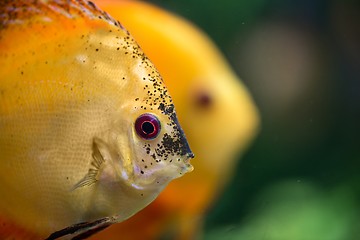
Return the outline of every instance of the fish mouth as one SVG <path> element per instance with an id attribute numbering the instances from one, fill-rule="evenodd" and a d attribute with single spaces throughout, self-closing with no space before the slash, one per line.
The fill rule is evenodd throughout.
<path id="1" fill-rule="evenodd" d="M 191 151 L 187 153 L 186 154 L 183 160 L 184 163 L 187 164 L 191 165 L 190 162 L 190 160 L 194 158 L 195 156 Z"/>
<path id="2" fill-rule="evenodd" d="M 191 150 L 189 149 L 190 151 L 186 153 L 182 161 L 183 163 L 183 165 L 181 167 L 182 172 L 186 173 L 189 172 L 193 171 L 194 167 L 191 165 L 190 160 L 194 158 L 195 156 Z"/>
<path id="3" fill-rule="evenodd" d="M 182 168 L 182 172 L 187 173 L 192 172 L 194 169 L 193 165 L 189 164 L 191 163 L 186 163 L 186 165 Z"/>
<path id="4" fill-rule="evenodd" d="M 190 147 L 184 135 L 184 145 L 183 150 L 184 148 L 183 152 L 185 152 L 185 154 L 183 162 L 187 165 L 188 165 L 189 168 L 191 168 L 190 172 L 191 171 L 193 170 L 193 166 L 191 165 L 190 160 L 194 158 L 195 156 L 191 149 L 190 148 Z"/>

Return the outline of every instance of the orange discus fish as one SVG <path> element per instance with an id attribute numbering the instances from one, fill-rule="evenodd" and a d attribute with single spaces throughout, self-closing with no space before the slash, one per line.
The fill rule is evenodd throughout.
<path id="1" fill-rule="evenodd" d="M 177 118 L 172 100 L 158 72 L 134 40 L 120 23 L 98 8 L 93 3 L 81 0 L 33 0 L 5 1 L 0 2 L 0 201 L 0 239 L 60 239 L 82 239 L 115 223 L 127 219 L 153 201 L 168 183 L 194 169 L 189 161 L 193 156 Z"/>
<path id="2" fill-rule="evenodd" d="M 187 21 L 164 10 L 144 2 L 134 1 L 109 1 L 99 0 L 95 2 L 121 22 L 137 40 L 162 75 L 176 105 L 179 119 L 186 133 L 196 157 L 194 164 L 196 171 L 182 178 L 172 182 L 153 203 L 130 219 L 119 224 L 113 226 L 91 239 L 119 239 L 123 240 L 152 239 L 193 239 L 196 234 L 200 232 L 202 219 L 207 210 L 211 207 L 225 185 L 234 173 L 234 168 L 239 155 L 245 150 L 258 131 L 259 123 L 259 114 L 250 94 L 240 80 L 234 73 L 220 52 L 208 37 L 197 28 Z"/>

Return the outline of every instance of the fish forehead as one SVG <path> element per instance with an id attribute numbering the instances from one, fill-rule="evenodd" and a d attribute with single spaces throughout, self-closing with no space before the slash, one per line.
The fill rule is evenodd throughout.
<path id="1" fill-rule="evenodd" d="M 6 39 L 10 37 L 13 41 L 9 43 L 4 40 L 0 47 L 2 51 L 10 44 L 10 49 L 22 48 L 30 42 L 35 40 L 42 41 L 60 35 L 70 35 L 82 30 L 111 29 L 111 26 L 116 27 L 118 34 L 129 35 L 129 33 L 123 28 L 119 22 L 111 17 L 105 12 L 96 7 L 93 3 L 87 1 L 65 0 L 57 0 L 47 1 L 43 0 L 35 1 L 26 0 L 12 1 L 0 1 L 0 40 L 4 38 Z"/>
<path id="2" fill-rule="evenodd" d="M 2 17 L 0 24 L 0 54 L 5 56 L 2 60 L 5 64 L 23 66 L 25 61 L 19 57 L 28 57 L 32 64 L 37 64 L 45 58 L 55 61 L 60 61 L 64 58 L 74 57 L 77 61 L 84 61 L 89 58 L 95 63 L 103 65 L 93 67 L 108 71 L 103 75 L 120 75 L 114 76 L 113 81 L 126 80 L 127 75 L 132 75 L 131 81 L 141 83 L 141 91 L 135 91 L 138 95 L 147 95 L 140 100 L 145 101 L 144 105 L 156 105 L 160 100 L 169 105 L 172 101 L 164 85 L 162 78 L 134 40 L 125 29 L 121 27 L 120 23 L 98 8 L 90 2 L 84 1 L 63 1 L 7 1 L 0 3 L 0 13 Z M 31 81 L 37 81 L 38 77 L 33 74 Z M 23 44 L 17 44 L 13 42 L 19 41 Z M 3 74 L 7 68 L 2 68 Z M 24 38 L 28 39 L 24 45 Z M 126 54 L 130 57 L 121 56 Z"/>
<path id="3" fill-rule="evenodd" d="M 11 0 L 4 0 L 0 2 L 0 12 L 1 16 L 0 29 L 6 28 L 15 24 L 22 24 L 32 18 L 37 16 L 37 21 L 50 22 L 48 21 L 58 20 L 59 17 L 64 17 L 69 19 L 84 18 L 93 19 L 97 18 L 102 19 L 115 26 L 117 26 L 125 30 L 120 23 L 105 12 L 98 8 L 96 5 L 89 1 L 81 0 L 19 0 L 15 1 Z"/>
<path id="4" fill-rule="evenodd" d="M 131 71 L 135 74 L 136 78 L 127 81 L 135 81 L 132 85 L 140 83 L 135 92 L 133 87 L 129 89 L 128 96 L 132 96 L 131 102 L 134 106 L 133 110 L 148 111 L 154 111 L 166 118 L 166 124 L 172 129 L 163 136 L 162 144 L 167 151 L 180 155 L 184 155 L 190 152 L 190 150 L 181 127 L 178 123 L 171 97 L 168 92 L 159 73 L 148 59 L 134 40 L 118 21 L 114 19 L 106 13 L 96 7 L 93 3 L 85 1 L 64 0 L 52 1 L 4 1 L 0 3 L 0 12 L 2 19 L 0 22 L 0 41 L 5 43 L 1 49 L 0 55 L 5 51 L 11 52 L 12 49 L 18 48 L 21 54 L 28 49 L 19 44 L 15 45 L 13 41 L 24 39 L 26 35 L 33 36 L 32 41 L 35 46 L 43 42 L 50 45 L 54 39 L 51 35 L 57 35 L 61 42 L 68 35 L 72 40 L 75 33 L 82 32 L 81 36 L 76 41 L 85 48 L 94 48 L 90 55 L 88 53 L 83 54 L 72 49 L 68 51 L 74 51 L 74 55 L 99 59 L 98 63 L 106 66 L 99 69 L 114 67 L 112 61 L 102 61 L 95 55 L 99 51 L 108 50 L 108 55 L 114 55 L 120 49 L 122 53 L 129 56 L 126 60 L 132 67 Z M 14 62 L 3 57 L 4 65 L 19 64 L 21 65 L 21 61 Z M 44 79 L 40 77 L 35 77 L 33 72 L 31 82 L 40 82 Z M 115 81 L 120 81 L 125 78 L 118 76 Z M 33 55 L 30 50 L 27 51 L 28 55 Z M 3 72 L 11 68 L 3 68 Z M 55 34 L 60 31 L 62 34 Z M 67 44 L 72 45 L 73 41 Z M 102 56 L 107 55 L 101 52 Z M 63 56 L 56 56 L 60 58 Z"/>

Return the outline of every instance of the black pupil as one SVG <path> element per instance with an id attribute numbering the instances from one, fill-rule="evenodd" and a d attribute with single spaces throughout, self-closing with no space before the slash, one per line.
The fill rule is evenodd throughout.
<path id="1" fill-rule="evenodd" d="M 143 123 L 141 127 L 143 132 L 146 134 L 150 134 L 154 132 L 155 130 L 155 129 L 154 125 L 150 122 L 147 121 Z"/>

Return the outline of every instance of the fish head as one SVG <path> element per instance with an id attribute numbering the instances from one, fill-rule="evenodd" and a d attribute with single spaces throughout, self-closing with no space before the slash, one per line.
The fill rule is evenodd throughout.
<path id="1" fill-rule="evenodd" d="M 72 2 L 86 8 L 90 17 L 85 23 L 81 33 L 77 33 L 78 39 L 74 38 L 71 32 L 71 42 L 67 45 L 74 45 L 69 50 L 68 55 L 76 59 L 78 65 L 72 67 L 77 69 L 73 71 L 71 78 L 98 79 L 99 82 L 106 79 L 110 86 L 99 86 L 105 88 L 121 88 L 120 92 L 110 91 L 112 96 L 101 96 L 97 93 L 91 93 L 107 104 L 103 114 L 108 119 L 105 125 L 106 131 L 95 133 L 95 137 L 99 136 L 103 142 L 97 146 L 102 154 L 107 156 L 110 161 L 111 173 L 104 170 L 100 179 L 106 184 L 120 179 L 129 186 L 139 189 L 149 189 L 156 188 L 161 189 L 169 182 L 194 169 L 189 160 L 194 157 L 184 133 L 179 123 L 172 98 L 160 74 L 152 62 L 148 58 L 128 31 L 116 20 L 90 2 L 79 3 Z M 93 63 L 93 70 L 89 72 L 89 62 Z M 63 61 L 61 55 L 59 61 Z"/>
<path id="2" fill-rule="evenodd" d="M 158 186 L 163 186 L 173 179 L 177 178 L 188 172 L 192 171 L 193 168 L 189 161 L 194 156 L 190 148 L 184 133 L 178 121 L 172 100 L 160 76 L 156 71 L 154 75 L 154 69 L 149 73 L 134 77 L 133 80 L 139 81 L 142 85 L 141 91 L 129 91 L 133 92 L 130 103 L 123 106 L 122 112 L 126 112 L 130 115 L 123 116 L 119 116 L 119 120 L 115 120 L 114 129 L 110 131 L 111 136 L 109 141 L 114 145 L 117 153 L 116 156 L 120 156 L 118 163 L 119 175 L 134 187 L 139 188 L 150 188 Z M 134 71 L 136 76 L 142 72 Z"/>

